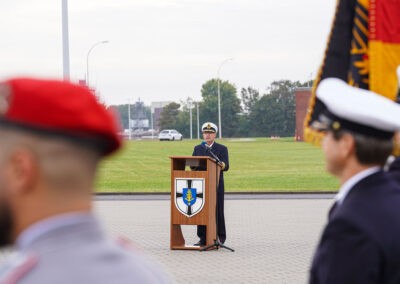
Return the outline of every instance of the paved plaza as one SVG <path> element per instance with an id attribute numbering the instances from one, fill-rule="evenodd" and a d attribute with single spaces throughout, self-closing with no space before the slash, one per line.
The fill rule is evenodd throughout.
<path id="1" fill-rule="evenodd" d="M 161 264 L 177 283 L 306 283 L 308 278 L 308 271 L 312 255 L 326 220 L 327 212 L 332 202 L 332 197 L 327 195 L 323 196 L 315 195 L 291 196 L 279 196 L 228 197 L 225 203 L 225 210 L 227 230 L 227 238 L 226 245 L 236 250 L 232 252 L 222 249 L 207 252 L 191 251 L 173 251 L 169 250 L 170 230 L 169 226 L 170 218 L 170 202 L 168 197 L 160 198 L 149 196 L 138 198 L 96 198 L 95 205 L 96 212 L 102 218 L 109 233 L 114 236 L 123 235 L 133 241 L 135 245 L 146 253 L 153 259 Z M 186 226 L 183 231 L 187 244 L 197 243 L 194 226 Z M 0 264 L 5 255 L 4 251 L 0 256 Z"/>

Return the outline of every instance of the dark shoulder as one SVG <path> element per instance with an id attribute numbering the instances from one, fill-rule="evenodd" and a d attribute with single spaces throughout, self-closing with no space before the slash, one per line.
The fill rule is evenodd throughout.
<path id="1" fill-rule="evenodd" d="M 400 186 L 393 181 L 388 173 L 381 171 L 379 171 L 363 179 L 354 185 L 352 189 L 346 198 L 346 200 L 352 200 L 357 201 L 365 199 L 368 200 L 377 200 L 375 199 L 384 200 L 392 200 L 398 202 L 398 196 L 400 196 Z"/>
<path id="2" fill-rule="evenodd" d="M 389 172 L 398 171 L 400 171 L 400 157 L 398 157 L 390 164 L 389 168 Z"/>
<path id="3" fill-rule="evenodd" d="M 342 213 L 347 216 L 353 216 L 358 219 L 359 222 L 371 224 L 375 222 L 379 223 L 383 220 L 392 220 L 392 222 L 398 223 L 400 228 L 400 215 L 396 213 L 400 205 L 400 185 L 395 182 L 384 172 L 378 172 L 364 179 L 354 186 L 351 190 L 341 206 L 343 208 Z M 370 216 L 367 218 L 364 216 Z"/>
<path id="4" fill-rule="evenodd" d="M 218 149 L 225 150 L 227 150 L 227 147 L 225 145 L 217 143 L 218 142 L 214 142 L 214 147 Z"/>
<path id="5" fill-rule="evenodd" d="M 202 148 L 202 146 L 200 143 L 198 146 L 197 144 L 194 148 L 194 150 L 198 150 Z"/>

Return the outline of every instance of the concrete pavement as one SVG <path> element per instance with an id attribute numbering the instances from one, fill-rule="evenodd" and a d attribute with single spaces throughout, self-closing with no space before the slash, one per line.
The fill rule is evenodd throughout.
<path id="1" fill-rule="evenodd" d="M 225 209 L 227 230 L 227 240 L 226 245 L 235 249 L 234 253 L 223 249 L 208 252 L 188 251 L 170 251 L 169 246 L 169 227 L 170 205 L 169 200 L 115 201 L 96 201 L 96 209 L 105 222 L 109 231 L 114 234 L 122 234 L 127 236 L 156 260 L 173 276 L 177 283 L 306 283 L 308 278 L 308 271 L 312 255 L 319 238 L 320 233 L 326 220 L 327 211 L 332 203 L 332 199 L 248 199 L 246 200 L 227 200 Z M 183 232 L 188 245 L 197 242 L 195 227 L 191 226 L 185 226 Z"/>
<path id="2" fill-rule="evenodd" d="M 95 210 L 102 219 L 108 232 L 113 236 L 123 235 L 130 239 L 153 259 L 161 264 L 177 283 L 306 283 L 308 278 L 308 271 L 313 253 L 326 220 L 327 213 L 332 202 L 332 195 L 326 195 L 324 199 L 319 195 L 315 198 L 268 198 L 236 199 L 228 198 L 225 202 L 225 211 L 227 230 L 227 238 L 226 245 L 236 250 L 232 252 L 222 249 L 207 252 L 189 251 L 170 251 L 169 246 L 170 230 L 169 225 L 170 219 L 170 203 L 168 198 L 157 199 L 152 197 L 139 199 L 122 200 L 125 198 L 102 198 L 96 197 Z M 194 226 L 184 226 L 183 231 L 187 244 L 194 244 L 197 240 Z M 0 263 L 5 256 L 4 252 L 0 256 Z"/>

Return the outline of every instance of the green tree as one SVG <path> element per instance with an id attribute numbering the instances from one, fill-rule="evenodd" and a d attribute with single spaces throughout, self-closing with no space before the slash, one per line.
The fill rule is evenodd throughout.
<path id="1" fill-rule="evenodd" d="M 295 104 L 294 89 L 303 85 L 298 81 L 280 80 L 272 82 L 268 89 L 268 93 L 262 96 L 261 99 L 256 102 L 250 112 L 249 121 L 251 130 L 250 133 L 256 136 L 293 136 L 295 129 Z"/>
<path id="2" fill-rule="evenodd" d="M 189 138 L 190 140 L 190 112 L 188 99 L 185 101 L 181 101 L 181 105 L 182 107 L 177 117 L 177 121 L 176 128 L 181 134 L 183 134 L 184 138 Z M 195 103 L 191 102 L 192 114 L 192 134 L 194 139 L 198 138 L 197 137 L 197 109 Z"/>
<path id="3" fill-rule="evenodd" d="M 237 95 L 237 91 L 235 86 L 227 81 L 221 81 L 220 84 L 221 112 L 222 133 L 224 137 L 232 137 L 238 133 L 239 119 L 239 115 L 241 111 L 240 101 Z M 208 121 L 212 121 L 218 125 L 218 83 L 217 79 L 211 79 L 202 85 L 201 93 L 202 95 L 203 101 L 200 105 L 200 113 L 201 123 Z"/>
<path id="4" fill-rule="evenodd" d="M 300 84 L 298 87 L 310 87 L 310 89 L 313 85 L 314 84 L 314 80 L 309 80 L 305 82 Z"/>
<path id="5" fill-rule="evenodd" d="M 248 88 L 242 88 L 241 91 L 241 99 L 243 107 L 243 111 L 245 114 L 249 114 L 253 108 L 254 106 L 260 98 L 259 91 L 251 87 L 246 87 Z"/>
<path id="6" fill-rule="evenodd" d="M 259 91 L 251 87 L 246 87 L 248 88 L 242 88 L 241 91 L 241 100 L 243 112 L 240 116 L 239 119 L 239 131 L 238 136 L 245 137 L 251 136 L 250 121 L 250 114 L 252 110 L 253 110 L 255 105 L 259 100 L 260 98 Z"/>
<path id="7" fill-rule="evenodd" d="M 160 129 L 176 128 L 179 112 L 180 104 L 173 102 L 164 107 L 160 115 L 159 123 Z"/>

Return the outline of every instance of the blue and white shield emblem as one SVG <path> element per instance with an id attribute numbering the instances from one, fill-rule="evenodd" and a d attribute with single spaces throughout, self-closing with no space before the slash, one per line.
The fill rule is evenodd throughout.
<path id="1" fill-rule="evenodd" d="M 195 188 L 183 188 L 183 199 L 184 203 L 188 206 L 192 206 L 196 201 L 197 196 L 196 195 L 197 189 Z"/>
<path id="2" fill-rule="evenodd" d="M 192 217 L 201 211 L 204 205 L 205 195 L 204 187 L 205 183 L 204 179 L 200 178 L 187 179 L 179 178 L 175 178 L 175 204 L 177 209 L 183 214 L 188 217 Z"/>

